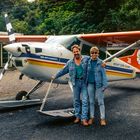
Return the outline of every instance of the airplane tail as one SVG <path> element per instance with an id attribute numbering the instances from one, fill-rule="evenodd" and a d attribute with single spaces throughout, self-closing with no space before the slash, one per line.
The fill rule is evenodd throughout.
<path id="1" fill-rule="evenodd" d="M 118 58 L 125 62 L 129 64 L 135 68 L 137 73 L 140 73 L 140 50 L 138 49 L 136 49 L 132 55 L 124 56 L 125 57 L 120 57 Z"/>

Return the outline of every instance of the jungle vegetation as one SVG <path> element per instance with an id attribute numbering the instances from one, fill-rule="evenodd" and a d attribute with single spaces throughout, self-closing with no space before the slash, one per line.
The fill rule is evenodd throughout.
<path id="1" fill-rule="evenodd" d="M 108 0 L 36 0 L 32 3 L 25 0 L 0 0 L 0 31 L 6 31 L 5 26 L 3 15 L 5 12 L 8 13 L 9 17 L 16 32 L 26 34 L 40 34 L 51 35 L 72 34 L 89 33 L 110 32 L 140 30 L 140 4 L 139 0 L 112 0 L 114 1 Z"/>

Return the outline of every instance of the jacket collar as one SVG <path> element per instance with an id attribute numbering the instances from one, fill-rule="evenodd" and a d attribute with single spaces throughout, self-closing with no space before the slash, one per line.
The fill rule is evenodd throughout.
<path id="1" fill-rule="evenodd" d="M 76 63 L 74 61 L 74 57 L 72 60 L 73 63 Z M 81 60 L 82 62 L 83 58 L 81 55 Z"/>

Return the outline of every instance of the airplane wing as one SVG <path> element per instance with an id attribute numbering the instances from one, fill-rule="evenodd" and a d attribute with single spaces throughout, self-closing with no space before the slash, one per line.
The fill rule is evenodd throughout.
<path id="1" fill-rule="evenodd" d="M 140 39 L 140 31 L 129 31 L 125 32 L 118 32 L 102 33 L 85 34 L 78 35 L 79 38 L 89 43 L 99 46 L 112 46 L 110 45 L 114 46 L 116 45 L 117 46 L 121 45 L 122 46 L 126 46 L 130 44 L 135 42 Z M 27 41 L 36 42 L 44 42 L 46 41 L 48 37 L 45 35 L 16 35 L 16 42 L 29 42 Z M 6 42 L 7 44 L 8 40 L 8 35 L 0 35 L 0 42 Z"/>
<path id="2" fill-rule="evenodd" d="M 122 50 L 116 53 L 115 54 L 116 57 L 122 54 L 128 50 L 131 49 L 135 49 L 139 47 L 140 45 L 140 31 L 128 31 L 126 32 L 118 32 L 106 33 L 88 34 L 84 34 L 79 37 L 80 38 L 85 41 L 92 44 L 99 46 L 101 48 L 106 48 L 106 50 L 112 49 L 113 50 L 121 49 L 119 50 Z M 123 61 L 129 64 L 135 68 L 136 72 L 140 72 L 140 68 L 139 64 L 140 64 L 139 54 L 139 50 L 136 50 L 134 54 L 130 56 L 126 56 L 119 58 Z M 112 57 L 113 59 L 114 57 L 114 56 Z M 109 57 L 111 58 L 111 56 Z"/>
<path id="3" fill-rule="evenodd" d="M 47 36 L 45 35 L 16 35 L 15 38 L 16 38 L 16 42 L 45 42 L 47 40 Z M 0 42 L 4 42 L 7 43 L 9 42 L 9 38 L 8 35 L 0 35 Z"/>
<path id="4" fill-rule="evenodd" d="M 79 36 L 80 38 L 89 43 L 94 44 L 98 46 L 105 46 L 114 45 L 114 47 L 116 43 L 116 46 L 120 46 L 119 45 L 123 46 L 127 45 L 126 46 L 135 42 L 139 40 L 140 38 L 140 31 L 128 31 L 126 32 L 117 32 L 103 33 L 87 34 L 83 34 Z"/>

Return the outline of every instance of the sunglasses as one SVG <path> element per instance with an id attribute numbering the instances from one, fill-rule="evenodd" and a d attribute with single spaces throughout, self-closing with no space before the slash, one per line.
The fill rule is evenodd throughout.
<path id="1" fill-rule="evenodd" d="M 98 52 L 91 52 L 91 54 L 98 54 Z"/>

